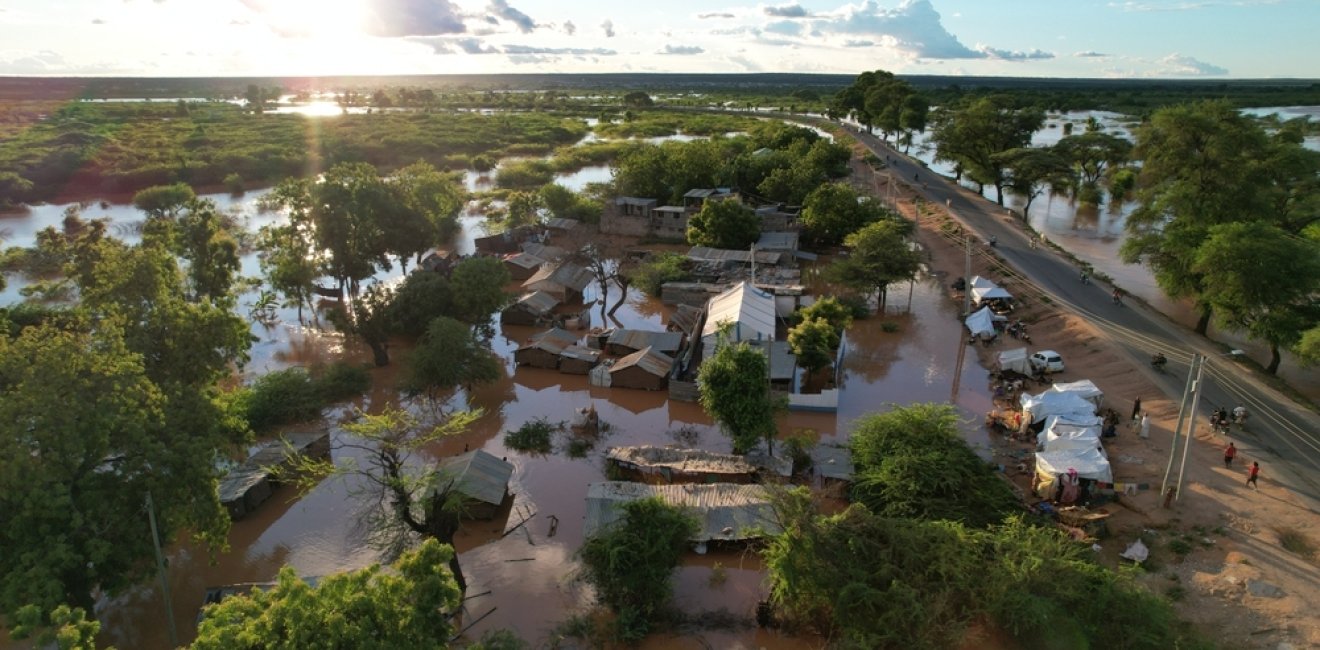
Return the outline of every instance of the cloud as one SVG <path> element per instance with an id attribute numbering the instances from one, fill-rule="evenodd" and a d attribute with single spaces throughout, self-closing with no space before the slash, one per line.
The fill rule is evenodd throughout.
<path id="1" fill-rule="evenodd" d="M 1053 53 L 1048 52 L 1037 49 L 1033 49 L 1025 52 L 1000 49 L 982 45 L 978 45 L 978 50 L 986 55 L 987 58 L 1011 61 L 1039 60 L 1052 59 L 1056 57 Z"/>
<path id="2" fill-rule="evenodd" d="M 571 36 L 575 34 L 576 30 L 576 25 L 570 20 L 563 23 L 562 29 L 566 34 Z"/>
<path id="3" fill-rule="evenodd" d="M 853 48 L 871 47 L 875 45 L 875 42 L 870 40 L 854 40 L 850 39 L 844 41 L 844 47 Z"/>
<path id="4" fill-rule="evenodd" d="M 1095 51 L 1082 51 L 1074 54 L 1073 56 L 1079 58 L 1105 58 L 1111 55 Z"/>
<path id="5" fill-rule="evenodd" d="M 516 25 L 521 33 L 531 33 L 536 27 L 535 21 L 526 14 L 510 6 L 506 0 L 491 0 L 488 10 L 495 15 Z"/>
<path id="6" fill-rule="evenodd" d="M 99 18 L 95 18 L 91 20 L 91 23 L 95 25 L 105 25 L 106 21 L 103 19 Z"/>
<path id="7" fill-rule="evenodd" d="M 89 75 L 112 74 L 145 67 L 156 68 L 155 61 L 139 61 L 117 60 L 113 63 L 103 63 L 81 64 L 70 62 L 57 52 L 49 50 L 19 53 L 10 59 L 0 58 L 0 75 Z"/>
<path id="8" fill-rule="evenodd" d="M 612 21 L 608 19 L 602 22 L 600 26 L 604 32 L 604 33 L 607 38 L 611 38 L 615 36 L 615 32 L 614 25 Z"/>
<path id="9" fill-rule="evenodd" d="M 928 0 L 906 0 L 895 9 L 884 9 L 874 0 L 865 0 L 862 4 L 848 6 L 841 10 L 813 21 L 814 26 L 822 32 L 854 36 L 866 37 L 915 57 L 933 59 L 986 58 L 986 54 L 967 47 L 943 27 L 940 16 Z"/>
<path id="10" fill-rule="evenodd" d="M 1151 72 L 1156 76 L 1210 76 L 1227 75 L 1229 71 L 1222 67 L 1198 60 L 1192 57 L 1175 53 L 1158 60 L 1158 67 Z"/>
<path id="11" fill-rule="evenodd" d="M 766 24 L 763 28 L 764 31 L 788 36 L 799 36 L 804 30 L 802 23 L 788 20 L 781 20 Z"/>
<path id="12" fill-rule="evenodd" d="M 776 6 L 767 6 L 763 7 L 763 12 L 769 16 L 785 18 L 801 18 L 809 16 L 807 10 L 799 4 L 791 4 Z"/>
<path id="13" fill-rule="evenodd" d="M 1108 7 L 1121 10 L 1125 12 L 1145 12 L 1186 11 L 1197 10 L 1215 7 L 1248 7 L 1279 4 L 1280 0 L 1218 0 L 1192 1 L 1180 0 L 1172 2 L 1157 0 L 1145 2 L 1128 1 L 1124 2 L 1109 2 Z"/>
<path id="14" fill-rule="evenodd" d="M 735 14 L 726 12 L 713 12 L 709 13 L 697 14 L 697 19 L 713 19 L 717 18 L 724 19 L 731 19 L 736 17 Z"/>
<path id="15" fill-rule="evenodd" d="M 610 56 L 617 55 L 617 51 L 604 48 L 558 48 L 537 46 L 515 45 L 507 45 L 503 47 L 503 52 L 510 55 L 562 55 L 585 56 Z"/>
<path id="16" fill-rule="evenodd" d="M 464 33 L 466 29 L 457 7 L 449 0 L 367 0 L 368 16 L 366 22 L 366 30 L 370 35 L 385 37 L 420 36 Z M 250 0 L 243 0 L 247 5 Z"/>
<path id="17" fill-rule="evenodd" d="M 705 52 L 704 48 L 697 46 L 683 46 L 665 45 L 663 49 L 657 52 L 657 54 L 668 55 L 694 55 L 701 54 Z"/>

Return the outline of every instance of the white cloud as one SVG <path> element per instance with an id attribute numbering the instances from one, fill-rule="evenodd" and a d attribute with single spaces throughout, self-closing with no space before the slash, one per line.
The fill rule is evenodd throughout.
<path id="1" fill-rule="evenodd" d="M 1110 55 L 1095 51 L 1082 51 L 1074 54 L 1073 56 L 1079 58 L 1106 58 Z"/>
<path id="2" fill-rule="evenodd" d="M 461 33 L 467 31 L 457 8 L 450 0 L 368 0 L 368 13 L 366 32 L 372 35 L 385 37 L 418 36 Z"/>
<path id="3" fill-rule="evenodd" d="M 776 6 L 767 6 L 763 7 L 763 13 L 769 16 L 785 18 L 798 18 L 807 17 L 809 14 L 806 9 L 799 4 L 791 4 Z"/>
<path id="4" fill-rule="evenodd" d="M 697 19 L 729 19 L 736 18 L 735 14 L 727 12 L 712 12 L 697 14 Z"/>
<path id="5" fill-rule="evenodd" d="M 488 11 L 501 18 L 512 23 L 523 33 L 531 33 L 536 27 L 536 23 L 531 17 L 508 4 L 507 0 L 491 0 Z"/>
<path id="6" fill-rule="evenodd" d="M 804 28 L 802 23 L 789 20 L 780 20 L 765 25 L 762 29 L 767 32 L 789 36 L 797 36 L 802 34 Z"/>
<path id="7" fill-rule="evenodd" d="M 657 52 L 657 54 L 670 55 L 694 55 L 701 54 L 705 52 L 704 48 L 697 46 L 683 46 L 665 45 L 663 49 Z"/>
<path id="8" fill-rule="evenodd" d="M 1157 12 L 1198 10 L 1215 7 L 1248 7 L 1279 4 L 1280 0 L 1211 0 L 1197 1 L 1177 0 L 1173 1 L 1163 0 L 1155 0 L 1143 2 L 1132 1 L 1118 2 L 1109 2 L 1108 7 L 1128 12 Z"/>
<path id="9" fill-rule="evenodd" d="M 1037 49 L 1033 49 L 1029 51 L 1017 51 L 1005 50 L 982 45 L 978 45 L 977 49 L 989 58 L 1010 61 L 1041 60 L 1056 58 L 1053 53 L 1048 52 Z"/>
<path id="10" fill-rule="evenodd" d="M 618 53 L 614 50 L 603 48 L 576 48 L 566 47 L 562 48 L 519 45 L 507 45 L 502 48 L 503 53 L 514 55 L 563 55 L 586 56 L 612 56 Z"/>
<path id="11" fill-rule="evenodd" d="M 844 47 L 853 48 L 871 47 L 877 44 L 873 41 L 869 40 L 856 40 L 850 39 L 843 42 Z"/>
<path id="12" fill-rule="evenodd" d="M 120 73 L 145 67 L 156 68 L 155 63 L 124 60 L 113 63 L 79 63 L 66 60 L 60 53 L 49 50 L 17 53 L 10 58 L 0 59 L 0 74 L 25 75 L 102 75 Z"/>
<path id="13" fill-rule="evenodd" d="M 943 27 L 939 14 L 928 0 L 906 0 L 893 10 L 883 8 L 874 0 L 865 0 L 861 5 L 849 5 L 812 23 L 820 32 L 863 37 L 883 43 L 910 56 L 931 59 L 960 58 L 986 58 L 985 54 L 967 47 Z"/>
<path id="14" fill-rule="evenodd" d="M 614 25 L 612 21 L 607 19 L 600 24 L 606 38 L 611 38 L 615 36 L 615 32 Z"/>
<path id="15" fill-rule="evenodd" d="M 1173 53 L 1159 60 L 1157 68 L 1152 71 L 1153 76 L 1211 76 L 1228 75 L 1228 69 L 1198 60 L 1189 56 Z"/>
<path id="16" fill-rule="evenodd" d="M 576 25 L 570 20 L 563 23 L 562 29 L 567 35 L 572 36 L 576 31 Z"/>

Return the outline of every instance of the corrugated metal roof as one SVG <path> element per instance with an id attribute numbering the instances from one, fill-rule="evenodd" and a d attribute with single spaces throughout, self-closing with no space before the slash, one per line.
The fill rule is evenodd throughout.
<path id="1" fill-rule="evenodd" d="M 725 322 L 737 324 L 742 331 L 741 339 L 761 338 L 771 340 L 775 338 L 776 329 L 774 296 L 745 282 L 739 283 L 709 300 L 707 304 L 707 316 L 705 325 L 702 330 L 702 336 L 707 337 L 717 333 Z M 750 336 L 747 330 L 754 334 Z"/>
<path id="2" fill-rule="evenodd" d="M 768 347 L 770 356 L 768 362 L 769 366 L 770 378 L 776 381 L 784 381 L 793 379 L 797 361 L 795 356 L 792 352 L 790 344 L 786 341 L 748 340 L 742 342 L 765 355 Z M 720 349 L 718 340 L 711 344 L 702 345 L 702 362 L 710 359 Z"/>
<path id="3" fill-rule="evenodd" d="M 648 373 L 657 376 L 667 376 L 674 364 L 674 360 L 670 357 L 654 350 L 650 346 L 620 358 L 611 366 L 609 372 L 614 373 L 633 366 L 640 367 Z"/>
<path id="4" fill-rule="evenodd" d="M 818 444 L 811 453 L 815 470 L 819 475 L 825 478 L 849 481 L 853 479 L 854 469 L 850 451 L 846 446 L 826 444 Z"/>
<path id="5" fill-rule="evenodd" d="M 550 245 L 547 245 L 536 242 L 525 242 L 522 247 L 524 252 L 542 259 L 553 262 L 558 262 L 567 256 L 568 252 L 562 248 Z"/>
<path id="6" fill-rule="evenodd" d="M 521 350 L 533 348 L 543 350 L 558 355 L 567 348 L 577 343 L 579 337 L 568 331 L 557 327 L 532 336 L 527 343 L 517 348 Z"/>
<path id="7" fill-rule="evenodd" d="M 676 327 L 690 337 L 694 334 L 694 330 L 704 313 L 704 309 L 684 304 L 678 305 L 675 313 L 669 318 L 669 327 Z"/>
<path id="8" fill-rule="evenodd" d="M 254 486 L 264 480 L 276 469 L 284 465 L 289 458 L 291 449 L 294 455 L 304 455 L 310 447 L 319 443 L 329 444 L 328 433 L 286 433 L 275 440 L 266 442 L 242 463 L 232 469 L 221 479 L 218 490 L 221 503 L 228 503 L 241 498 Z"/>
<path id="9" fill-rule="evenodd" d="M 537 268 L 546 262 L 544 259 L 526 252 L 523 252 L 505 257 L 504 262 L 515 265 L 529 270 Z"/>
<path id="10" fill-rule="evenodd" d="M 692 189 L 684 194 L 684 198 L 705 198 L 717 193 L 717 190 L 705 188 L 698 188 L 696 189 Z"/>
<path id="11" fill-rule="evenodd" d="M 696 261 L 713 262 L 723 262 L 732 261 L 744 264 L 751 264 L 751 251 L 719 249 L 697 246 L 693 246 L 686 256 Z M 783 257 L 783 253 L 759 251 L 756 254 L 756 263 L 761 264 L 775 265 L 780 263 Z"/>
<path id="12" fill-rule="evenodd" d="M 619 520 L 624 515 L 619 505 L 625 502 L 657 496 L 665 503 L 690 510 L 698 519 L 699 527 L 691 539 L 695 542 L 715 540 L 734 541 L 759 537 L 755 530 L 774 535 L 781 530 L 764 487 L 752 484 L 729 484 L 725 483 L 701 484 L 658 485 L 613 481 L 589 484 L 588 488 L 584 535 L 589 536 Z"/>
<path id="13" fill-rule="evenodd" d="M 615 205 L 629 205 L 647 207 L 654 206 L 658 203 L 657 199 L 633 197 L 622 196 L 615 199 Z"/>
<path id="14" fill-rule="evenodd" d="M 589 270 L 571 263 L 553 264 L 546 263 L 533 276 L 523 283 L 522 287 L 529 287 L 544 283 L 562 286 L 580 292 L 587 287 L 594 278 L 594 274 Z"/>
<path id="15" fill-rule="evenodd" d="M 661 206 L 653 210 L 654 212 L 663 213 L 684 213 L 686 210 L 686 208 L 679 206 Z"/>
<path id="16" fill-rule="evenodd" d="M 539 315 L 544 315 L 549 313 L 560 304 L 559 300 L 552 295 L 543 291 L 535 291 L 521 296 L 514 304 L 521 307 L 534 314 Z"/>
<path id="17" fill-rule="evenodd" d="M 643 445 L 641 446 L 611 447 L 607 450 L 606 457 L 612 461 L 633 465 L 639 468 L 667 468 L 677 472 L 692 473 L 753 474 L 757 468 L 741 456 L 730 454 L 723 454 L 697 449 L 688 449 Z"/>
<path id="18" fill-rule="evenodd" d="M 495 505 L 502 503 L 508 484 L 513 472 L 513 465 L 494 456 L 479 449 L 439 462 L 442 483 L 447 484 L 451 481 L 457 491 L 476 500 Z"/>
<path id="19" fill-rule="evenodd" d="M 620 329 L 614 331 L 607 340 L 607 345 L 616 345 L 635 350 L 639 350 L 649 347 L 659 352 L 668 354 L 676 352 L 681 346 L 682 340 L 682 334 L 678 332 L 663 332 L 648 330 Z"/>
<path id="20" fill-rule="evenodd" d="M 575 228 L 582 223 L 576 219 L 560 218 L 557 217 L 549 219 L 545 222 L 546 227 L 548 228 L 564 230 L 570 230 Z"/>
<path id="21" fill-rule="evenodd" d="M 757 242 L 756 246 L 758 250 L 769 251 L 794 251 L 798 248 L 799 242 L 799 233 L 793 232 L 763 232 Z"/>
<path id="22" fill-rule="evenodd" d="M 604 352 L 581 345 L 572 345 L 560 352 L 561 358 L 592 362 L 598 361 Z"/>

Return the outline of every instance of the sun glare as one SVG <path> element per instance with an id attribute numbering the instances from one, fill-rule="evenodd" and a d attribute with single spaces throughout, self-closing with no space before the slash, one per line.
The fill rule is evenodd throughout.
<path id="1" fill-rule="evenodd" d="M 265 11 L 273 23 L 279 26 L 288 33 L 312 38 L 346 36 L 360 34 L 364 25 L 365 9 L 363 0 L 271 0 L 266 6 Z"/>

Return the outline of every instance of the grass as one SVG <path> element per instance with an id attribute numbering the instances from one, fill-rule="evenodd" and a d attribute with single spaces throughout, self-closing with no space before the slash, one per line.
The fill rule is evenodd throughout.
<path id="1" fill-rule="evenodd" d="M 573 438 L 569 443 L 566 450 L 569 458 L 584 458 L 595 447 L 591 441 L 581 438 Z"/>
<path id="2" fill-rule="evenodd" d="M 888 333 L 894 333 L 900 331 L 900 326 L 897 322 L 889 321 L 885 321 L 880 324 L 881 331 Z"/>
<path id="3" fill-rule="evenodd" d="M 721 562 L 715 562 L 712 568 L 708 581 L 708 585 L 713 588 L 717 588 L 722 586 L 727 582 L 728 576 L 726 567 Z"/>
<path id="4" fill-rule="evenodd" d="M 1315 558 L 1316 548 L 1312 541 L 1306 535 L 1295 529 L 1286 527 L 1277 527 L 1273 530 L 1278 536 L 1280 545 L 1286 550 L 1304 559 L 1311 560 Z"/>
<path id="5" fill-rule="evenodd" d="M 546 418 L 538 418 L 525 423 L 516 430 L 506 432 L 504 438 L 504 446 L 519 451 L 546 454 L 550 453 L 553 449 L 552 435 L 559 429 L 561 425 L 550 423 Z"/>

